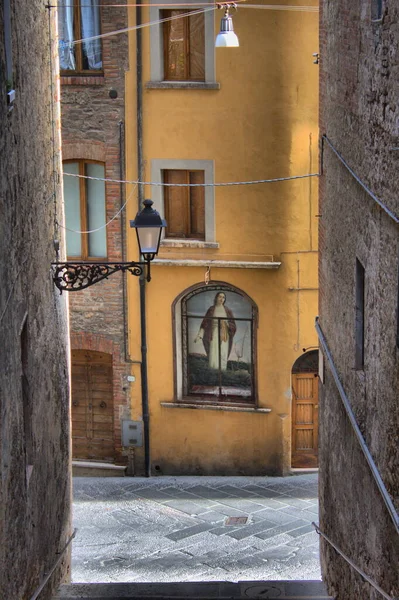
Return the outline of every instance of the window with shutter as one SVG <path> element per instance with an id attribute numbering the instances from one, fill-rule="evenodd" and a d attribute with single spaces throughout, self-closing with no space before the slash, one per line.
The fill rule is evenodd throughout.
<path id="1" fill-rule="evenodd" d="M 171 169 L 163 171 L 163 177 L 164 183 L 177 185 L 165 186 L 164 197 L 165 217 L 168 225 L 165 236 L 168 238 L 187 238 L 201 240 L 205 240 L 205 196 L 203 184 L 204 184 L 204 171 L 182 170 Z M 195 186 L 199 187 L 190 187 L 190 184 Z"/>
<path id="2" fill-rule="evenodd" d="M 161 19 L 171 19 L 163 24 L 164 44 L 164 79 L 168 81 L 197 81 L 201 82 L 205 81 L 205 22 L 203 13 L 186 16 L 182 16 L 194 11 L 180 10 L 163 10 L 161 13 Z"/>

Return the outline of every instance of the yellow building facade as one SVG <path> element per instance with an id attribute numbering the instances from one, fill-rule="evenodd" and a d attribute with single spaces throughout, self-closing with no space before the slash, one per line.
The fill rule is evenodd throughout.
<path id="1" fill-rule="evenodd" d="M 300 2 L 276 2 L 276 9 L 241 7 L 232 12 L 239 48 L 213 48 L 223 12 L 207 6 L 175 2 L 169 7 L 154 5 L 129 10 L 129 25 L 171 19 L 129 34 L 130 66 L 126 82 L 126 179 L 162 184 L 127 187 L 127 221 L 137 214 L 137 196 L 152 199 L 160 215 L 170 217 L 159 254 L 151 266 L 152 279 L 141 296 L 137 278 L 128 278 L 129 351 L 132 361 L 131 420 L 143 421 L 142 312 L 145 299 L 148 394 L 148 448 L 134 448 L 136 472 L 141 473 L 146 460 L 152 474 L 177 475 L 255 475 L 288 473 L 292 466 L 317 466 L 317 393 L 310 377 L 317 381 L 311 366 L 303 370 L 306 375 L 292 392 L 294 363 L 317 344 L 313 321 L 317 312 L 317 176 L 275 182 L 220 186 L 212 184 L 258 181 L 307 175 L 318 172 L 318 69 L 311 54 L 318 50 L 318 24 L 317 3 L 310 0 L 308 10 L 299 10 Z M 129 227 L 127 252 L 129 261 L 139 259 L 135 235 Z M 202 16 L 192 26 L 190 10 L 203 9 Z M 305 460 L 293 461 L 293 454 L 302 450 Z M 198 186 L 162 185 L 185 181 Z"/>

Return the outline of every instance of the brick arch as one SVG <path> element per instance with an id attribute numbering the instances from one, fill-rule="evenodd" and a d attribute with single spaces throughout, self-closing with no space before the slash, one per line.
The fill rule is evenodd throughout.
<path id="1" fill-rule="evenodd" d="M 105 163 L 106 159 L 106 152 L 105 143 L 99 141 L 81 142 L 83 141 L 75 142 L 67 142 L 69 141 L 63 143 L 62 152 L 62 156 L 63 160 L 83 159 L 96 161 Z"/>
<path id="2" fill-rule="evenodd" d="M 71 335 L 71 349 L 76 350 L 90 350 L 107 353 L 112 355 L 116 358 L 119 359 L 120 350 L 118 345 L 108 338 L 100 335 L 84 332 L 73 332 Z"/>

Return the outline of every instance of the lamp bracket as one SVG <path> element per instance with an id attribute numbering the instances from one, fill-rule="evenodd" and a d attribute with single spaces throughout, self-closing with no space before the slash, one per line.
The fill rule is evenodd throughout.
<path id="1" fill-rule="evenodd" d="M 123 272 L 127 271 L 136 276 L 141 276 L 144 272 L 144 265 L 150 266 L 148 262 L 124 262 L 120 263 L 112 262 L 97 262 L 93 263 L 87 262 L 56 262 L 51 264 L 53 271 L 52 278 L 55 285 L 61 292 L 66 291 L 70 292 L 75 291 L 80 291 L 89 287 L 117 272 Z"/>
<path id="2" fill-rule="evenodd" d="M 237 4 L 234 2 L 225 2 L 223 3 L 217 3 L 216 5 L 218 9 L 223 9 L 226 11 L 226 15 L 228 15 L 228 12 L 229 10 L 235 8 L 233 9 L 237 10 Z"/>

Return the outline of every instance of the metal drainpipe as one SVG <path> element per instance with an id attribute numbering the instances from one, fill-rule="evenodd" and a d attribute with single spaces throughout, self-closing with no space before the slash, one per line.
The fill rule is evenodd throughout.
<path id="1" fill-rule="evenodd" d="M 122 292 L 123 326 L 124 348 L 124 358 L 125 362 L 130 362 L 130 358 L 128 356 L 128 343 L 127 320 L 127 302 L 126 279 L 126 273 L 122 273 Z M 124 201 L 123 184 L 122 182 L 124 178 L 124 124 L 123 120 L 119 120 L 119 168 L 120 190 L 120 207 L 122 208 Z M 126 243 L 125 232 L 126 222 L 125 213 L 122 209 L 121 216 L 121 239 L 122 261 L 126 262 Z"/>
<path id="2" fill-rule="evenodd" d="M 139 280 L 140 290 L 140 313 L 141 335 L 141 374 L 142 396 L 142 407 L 144 430 L 144 444 L 145 476 L 150 478 L 151 474 L 150 447 L 150 421 L 148 395 L 147 341 L 146 328 L 146 282 L 144 274 Z M 142 74 L 142 32 L 140 28 L 136 30 L 136 75 L 137 97 L 137 149 L 138 171 L 138 180 L 143 182 L 143 97 Z M 138 188 L 138 210 L 140 210 L 144 199 L 144 190 L 143 185 L 139 183 Z M 141 25 L 141 7 L 138 3 L 136 7 L 136 26 Z"/>

